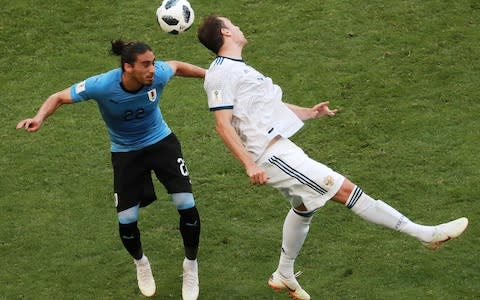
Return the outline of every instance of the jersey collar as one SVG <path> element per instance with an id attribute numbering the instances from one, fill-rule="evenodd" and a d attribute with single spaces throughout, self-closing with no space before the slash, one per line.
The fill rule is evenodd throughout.
<path id="1" fill-rule="evenodd" d="M 244 62 L 244 60 L 242 59 L 237 59 L 224 56 L 218 56 L 215 58 L 222 58 L 227 59 L 238 62 Z"/>

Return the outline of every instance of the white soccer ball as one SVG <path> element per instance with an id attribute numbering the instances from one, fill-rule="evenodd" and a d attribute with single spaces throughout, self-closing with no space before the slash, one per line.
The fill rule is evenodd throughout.
<path id="1" fill-rule="evenodd" d="M 156 12 L 157 20 L 162 30 L 168 33 L 173 34 L 179 34 L 189 29 L 192 25 L 195 17 L 194 12 L 190 4 L 187 0 L 164 0 L 158 8 Z"/>

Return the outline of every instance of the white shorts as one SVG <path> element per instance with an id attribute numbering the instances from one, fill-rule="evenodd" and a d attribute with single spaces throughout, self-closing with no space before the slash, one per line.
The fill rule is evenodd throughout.
<path id="1" fill-rule="evenodd" d="M 281 138 L 264 152 L 257 161 L 257 164 L 264 169 L 269 179 L 267 183 L 281 192 L 287 197 L 293 207 L 297 207 L 303 203 L 309 212 L 321 207 L 338 192 L 345 178 L 344 176 L 334 171 L 325 165 L 310 158 L 303 150 L 288 139 Z"/>

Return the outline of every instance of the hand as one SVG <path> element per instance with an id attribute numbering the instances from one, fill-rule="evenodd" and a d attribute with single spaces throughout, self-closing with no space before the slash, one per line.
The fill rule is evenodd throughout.
<path id="1" fill-rule="evenodd" d="M 313 110 L 314 114 L 314 118 L 318 118 L 326 115 L 327 116 L 334 116 L 338 111 L 338 109 L 335 109 L 331 110 L 328 106 L 329 102 L 327 100 L 326 102 L 322 102 L 318 104 L 311 108 Z"/>
<path id="2" fill-rule="evenodd" d="M 16 128 L 17 129 L 22 129 L 22 128 L 29 132 L 34 132 L 38 130 L 41 126 L 42 122 L 35 119 L 29 119 L 31 118 L 20 121 L 17 125 Z"/>
<path id="3" fill-rule="evenodd" d="M 267 175 L 266 175 L 264 170 L 256 165 L 253 165 L 246 168 L 247 175 L 248 175 L 252 184 L 262 185 L 267 183 L 268 179 Z"/>

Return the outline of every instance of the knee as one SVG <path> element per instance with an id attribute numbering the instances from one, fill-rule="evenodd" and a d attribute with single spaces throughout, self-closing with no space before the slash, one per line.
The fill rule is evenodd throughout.
<path id="1" fill-rule="evenodd" d="M 139 205 L 138 205 L 122 211 L 117 213 L 119 223 L 122 224 L 130 224 L 136 222 L 138 219 L 138 215 Z"/>
<path id="2" fill-rule="evenodd" d="M 195 201 L 192 193 L 172 193 L 171 196 L 173 202 L 178 210 L 184 210 L 192 208 L 195 206 Z"/>

